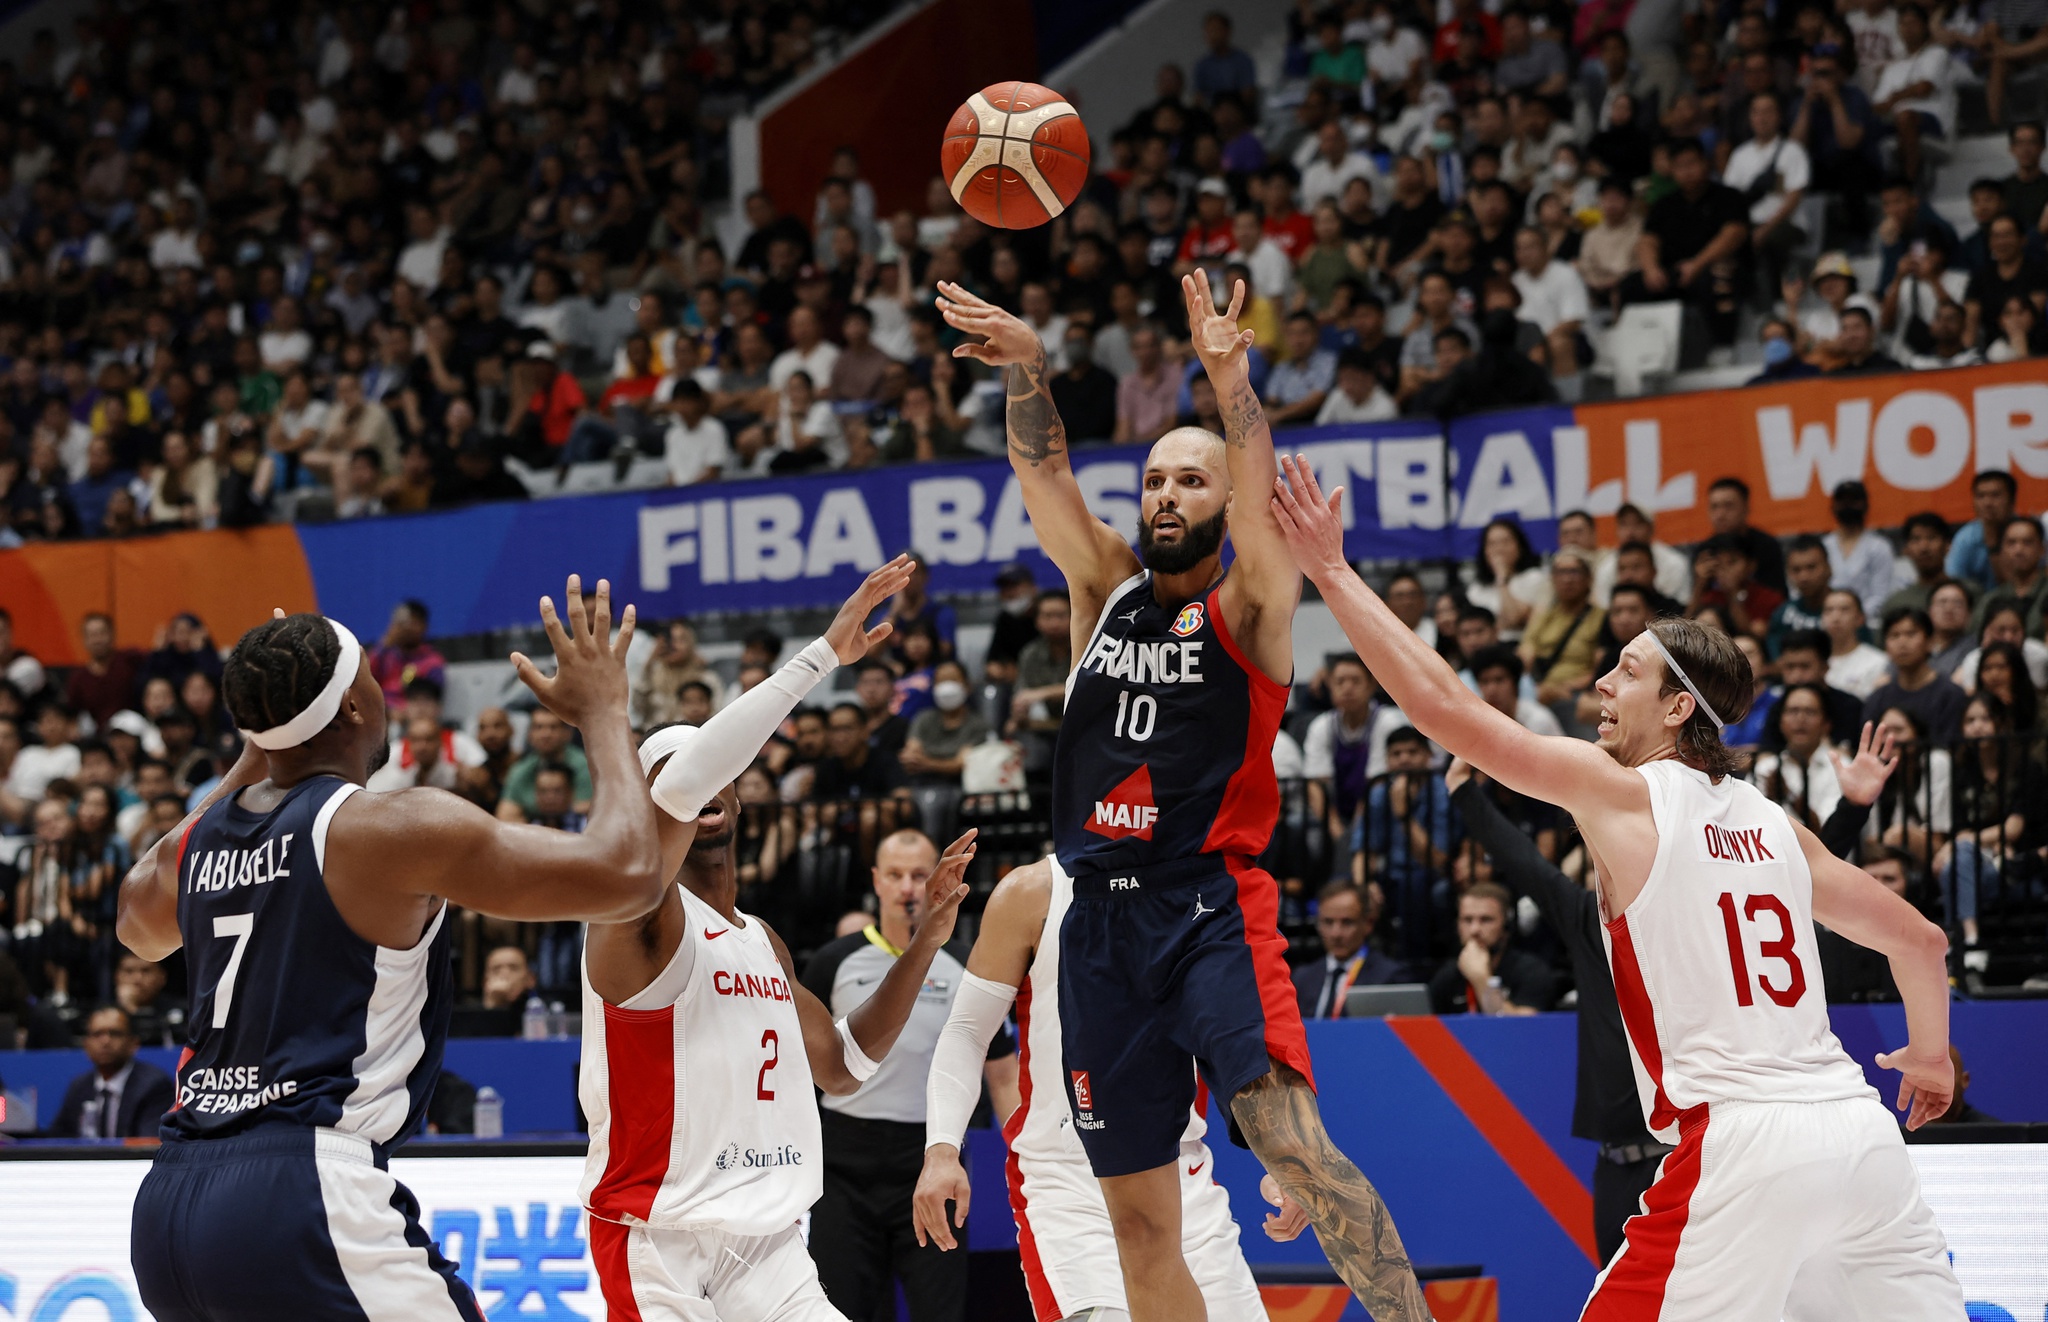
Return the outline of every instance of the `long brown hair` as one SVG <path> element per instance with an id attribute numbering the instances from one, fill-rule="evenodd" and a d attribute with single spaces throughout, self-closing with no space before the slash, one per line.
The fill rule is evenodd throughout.
<path id="1" fill-rule="evenodd" d="M 1739 722 L 1747 713 L 1754 695 L 1750 663 L 1727 634 L 1691 620 L 1667 616 L 1647 625 L 1723 722 Z M 1682 760 L 1716 779 L 1739 774 L 1747 767 L 1748 757 L 1724 745 L 1720 729 L 1696 700 L 1695 710 L 1678 731 L 1677 750 Z M 1660 693 L 1670 695 L 1688 691 L 1667 663 Z"/>

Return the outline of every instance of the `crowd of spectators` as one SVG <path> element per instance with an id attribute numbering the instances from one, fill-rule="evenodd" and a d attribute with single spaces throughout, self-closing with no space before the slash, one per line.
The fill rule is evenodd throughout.
<path id="1" fill-rule="evenodd" d="M 1690 549 L 1663 544 L 1650 517 L 1624 506 L 1607 546 L 1589 516 L 1567 513 L 1554 552 L 1541 557 L 1512 519 L 1488 526 L 1475 562 L 1372 575 L 1387 601 L 1488 702 L 1534 732 L 1592 737 L 1600 702 L 1591 685 L 1651 619 L 1680 614 L 1729 632 L 1755 668 L 1754 702 L 1725 732 L 1763 793 L 1897 887 L 1954 935 L 1958 976 L 2010 985 L 2048 972 L 2038 921 L 2048 912 L 2047 569 L 2040 518 L 2015 511 L 2013 477 L 1995 469 L 1976 476 L 1970 522 L 1918 513 L 1896 535 L 1866 526 L 1867 494 L 1853 481 L 1833 491 L 1834 530 L 1782 540 L 1751 523 L 1744 484 L 1722 478 L 1707 496 L 1713 535 Z M 1044 794 L 1071 655 L 1069 600 L 1017 564 L 998 575 L 993 618 L 964 629 L 954 606 L 931 597 L 923 569 L 885 610 L 895 629 L 885 646 L 795 713 L 739 783 L 741 901 L 809 951 L 837 935 L 878 841 L 900 827 L 984 827 L 983 886 L 1045 848 Z M 195 617 L 174 617 L 150 651 L 117 649 L 107 616 L 81 620 L 82 664 L 58 670 L 20 649 L 0 618 L 0 1019 L 36 1045 L 68 1041 L 95 1002 L 120 1004 L 141 1042 L 176 1036 L 178 975 L 122 952 L 111 932 L 117 886 L 131 861 L 178 821 L 238 756 L 239 738 L 218 697 L 222 649 Z M 1336 935 L 1346 982 L 1430 981 L 1440 1011 L 1553 1009 L 1572 986 L 1564 950 L 1467 831 L 1444 754 L 1413 729 L 1356 656 L 1338 654 L 1298 680 L 1272 759 L 1283 788 L 1281 823 L 1264 863 L 1282 881 L 1282 919 L 1306 968 L 1324 969 Z M 545 710 L 488 705 L 451 716 L 444 699 L 449 676 L 423 604 L 403 602 L 368 655 L 391 712 L 391 754 L 369 789 L 434 785 L 506 818 L 580 831 L 593 787 L 575 732 Z M 710 660 L 686 619 L 642 631 L 629 658 L 634 728 L 705 721 L 731 696 L 763 681 L 789 649 L 777 634 L 757 628 Z M 459 980 L 479 1008 L 478 1031 L 515 1031 L 527 998 L 574 1000 L 577 927 L 513 924 L 462 913 Z M 1589 873 L 1571 820 L 1479 776 L 1474 783 L 1547 861 L 1582 879 Z M 1827 975 L 1831 993 L 1854 999 L 1890 995 L 1881 967 L 1843 958 Z M 1873 777 L 1869 731 L 1886 731 L 1902 753 L 1893 774 Z M 1310 972 L 1303 1006 L 1338 1014 L 1343 998 Z"/>
<path id="2" fill-rule="evenodd" d="M 962 214 L 936 177 L 921 208 L 882 214 L 854 150 L 840 150 L 803 215 L 749 195 L 730 251 L 718 238 L 728 118 L 873 16 L 858 0 L 782 4 L 611 0 L 585 8 L 427 0 L 378 18 L 335 6 L 251 2 L 205 11 L 102 0 L 62 39 L 44 32 L 18 67 L 1 64 L 0 246 L 0 542 L 369 515 L 544 493 L 582 464 L 621 481 L 679 483 L 924 461 L 1002 449 L 1002 392 L 931 310 L 934 284 L 952 279 L 1030 320 L 1060 369 L 1053 388 L 1075 442 L 1144 443 L 1180 421 L 1216 423 L 1216 401 L 1186 347 L 1178 276 L 1199 267 L 1247 286 L 1254 380 L 1276 425 L 1353 422 L 1584 397 L 1604 330 L 1627 304 L 1680 301 L 1723 348 L 1753 331 L 1762 380 L 2030 358 L 2044 348 L 2048 202 L 2039 124 L 2004 122 L 2010 79 L 2041 58 L 2035 0 L 1557 3 L 1377 0 L 1291 8 L 1279 72 L 1266 78 L 1217 13 L 1192 71 L 1161 67 L 1154 100 L 1126 124 L 1096 124 L 1098 168 L 1066 215 L 1033 231 L 991 231 Z M 2010 143 L 2011 173 L 1971 183 L 1967 234 L 1929 204 L 1937 157 L 1960 137 L 1979 97 Z"/>
<path id="3" fill-rule="evenodd" d="M 122 7 L 102 1 L 63 44 L 45 38 L 0 89 L 23 113 L 0 123 L 0 542 L 377 514 L 528 495 L 583 463 L 679 484 L 999 452 L 1002 395 L 929 308 L 934 283 L 953 279 L 1028 319 L 1059 366 L 1051 389 L 1075 441 L 1142 445 L 1179 422 L 1218 423 L 1215 397 L 1187 350 L 1178 276 L 1199 267 L 1246 284 L 1254 376 L 1275 426 L 1354 422 L 1580 396 L 1601 332 L 1626 304 L 1681 299 L 1721 344 L 1754 325 L 1766 379 L 2021 359 L 2042 352 L 2048 193 L 2038 124 L 2010 125 L 2011 175 L 1972 183 L 1967 235 L 1928 205 L 1938 144 L 1962 131 L 1961 90 L 1980 81 L 1992 123 L 2037 49 L 2022 0 L 1956 4 L 1402 4 L 1292 9 L 1281 78 L 1265 82 L 1220 15 L 1192 72 L 1161 68 L 1155 102 L 1106 134 L 1100 169 L 1066 217 L 1036 232 L 993 233 L 962 215 L 936 179 L 923 211 L 881 216 L 854 152 L 839 152 L 808 216 L 748 197 L 744 243 L 728 254 L 706 215 L 723 185 L 723 120 L 872 16 L 856 4 L 620 4 L 546 11 L 440 0 L 370 23 L 346 9 Z M 1727 732 L 1758 786 L 1953 932 L 1960 978 L 2013 984 L 2048 971 L 2037 930 L 2048 890 L 2048 583 L 2041 524 L 1996 470 L 1975 479 L 1973 518 L 1872 529 L 1861 484 L 1839 485 L 1825 537 L 1754 527 L 1740 480 L 1712 484 L 1706 542 L 1673 547 L 1633 505 L 1603 531 L 1572 511 L 1545 556 L 1511 518 L 1488 526 L 1474 561 L 1374 572 L 1375 587 L 1484 699 L 1533 731 L 1590 737 L 1596 679 L 1652 618 L 1684 614 L 1729 632 L 1755 667 L 1754 704 Z M 147 651 L 121 649 L 105 615 L 78 620 L 83 664 L 49 668 L 18 647 L 0 610 L 0 1024 L 0 1046 L 85 1044 L 95 1066 L 64 1107 L 69 1133 L 124 1134 L 158 1085 L 133 1052 L 180 1035 L 182 970 L 123 952 L 111 930 L 119 878 L 233 763 L 240 740 L 220 701 L 221 640 L 180 614 Z M 889 645 L 795 715 L 739 783 L 741 901 L 809 951 L 845 930 L 877 842 L 902 825 L 984 827 L 981 883 L 1035 854 L 1072 645 L 1067 597 L 1015 564 L 996 577 L 993 618 L 968 630 L 919 574 L 892 607 Z M 1305 1014 L 1341 1015 L 1350 986 L 1422 981 L 1439 1012 L 1528 1013 L 1572 1003 L 1567 951 L 1464 822 L 1474 792 L 1570 876 L 1588 874 L 1573 824 L 1552 808 L 1448 766 L 1353 655 L 1301 675 L 1273 755 L 1284 807 L 1266 864 L 1280 880 Z M 441 787 L 501 816 L 579 831 L 592 782 L 574 732 L 543 709 L 447 710 L 448 671 L 423 604 L 403 602 L 370 657 L 391 714 L 391 756 L 369 788 Z M 458 915 L 465 1032 L 519 1032 L 531 1002 L 574 1001 L 577 929 Z M 642 632 L 631 659 L 635 728 L 703 721 L 789 651 L 764 628 L 714 663 L 678 619 Z M 1830 942 L 1825 980 L 1839 999 L 1893 996 L 1884 969 Z M 1903 750 L 1888 780 L 1859 755 L 1869 725 Z"/>

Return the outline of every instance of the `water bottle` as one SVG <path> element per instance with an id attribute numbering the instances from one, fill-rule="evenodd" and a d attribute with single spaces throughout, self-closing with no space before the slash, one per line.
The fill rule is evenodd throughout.
<path id="1" fill-rule="evenodd" d="M 523 1011 L 521 1038 L 530 1041 L 546 1040 L 548 1034 L 548 1014 L 546 1005 L 536 993 L 529 996 Z"/>
<path id="2" fill-rule="evenodd" d="M 553 1041 L 567 1038 L 567 1015 L 565 1005 L 561 1000 L 550 1002 L 547 1019 L 547 1037 Z"/>
<path id="3" fill-rule="evenodd" d="M 474 1136 L 479 1139 L 500 1139 L 503 1135 L 503 1100 L 494 1087 L 487 1085 L 477 1091 L 474 1107 Z"/>

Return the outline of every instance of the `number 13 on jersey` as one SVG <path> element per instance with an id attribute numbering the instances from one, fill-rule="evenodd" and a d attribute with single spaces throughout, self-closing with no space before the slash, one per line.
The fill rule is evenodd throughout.
<path id="1" fill-rule="evenodd" d="M 1784 902 L 1773 894 L 1754 894 L 1739 898 L 1725 891 L 1717 898 L 1726 937 L 1737 1003 L 1745 1008 L 1754 1004 L 1754 989 L 1759 987 L 1771 1001 L 1785 1008 L 1797 1005 L 1808 986 L 1804 968 L 1796 953 L 1793 920 Z M 1783 961 L 1785 976 L 1782 984 L 1773 981 L 1772 970 L 1760 970 L 1752 977 L 1746 952 L 1746 926 L 1765 927 L 1759 917 L 1771 920 L 1776 930 L 1775 935 L 1758 940 L 1757 951 L 1760 961 Z"/>

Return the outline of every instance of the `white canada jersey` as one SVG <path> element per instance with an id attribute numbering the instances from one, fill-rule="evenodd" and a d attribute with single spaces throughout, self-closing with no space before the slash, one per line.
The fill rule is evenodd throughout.
<path id="1" fill-rule="evenodd" d="M 1605 937 L 1648 1128 L 1663 1142 L 1678 1143 L 1680 1113 L 1714 1101 L 1827 1101 L 1876 1094 L 1831 1031 L 1812 915 L 1812 877 L 1798 839 L 1784 811 L 1748 783 L 1726 776 L 1718 782 L 1674 759 L 1638 767 L 1648 786 L 1659 845 L 1646 884 L 1626 911 L 1606 924 Z"/>
<path id="2" fill-rule="evenodd" d="M 1050 856 L 1051 887 L 1043 930 L 1014 1005 L 1021 1054 L 1020 1079 L 1022 1101 L 1004 1128 L 1011 1151 L 1023 1162 L 1070 1162 L 1090 1171 L 1087 1155 L 1075 1131 L 1067 1093 L 1059 996 L 1059 932 L 1073 895 L 1072 882 L 1055 856 Z M 1181 1143 L 1200 1145 L 1206 1136 L 1206 1088 L 1199 1085 L 1197 1098 Z"/>
<path id="3" fill-rule="evenodd" d="M 649 987 L 622 1005 L 607 1004 L 591 987 L 587 965 L 583 969 L 583 1061 L 578 1090 L 591 1135 L 580 1199 L 593 1216 L 616 1222 L 668 1228 L 713 1228 L 739 1237 L 769 1235 L 794 1224 L 822 1194 L 822 1147 L 818 1111 L 791 984 L 762 923 L 743 914 L 737 927 L 680 885 L 686 930 L 675 957 Z"/>

